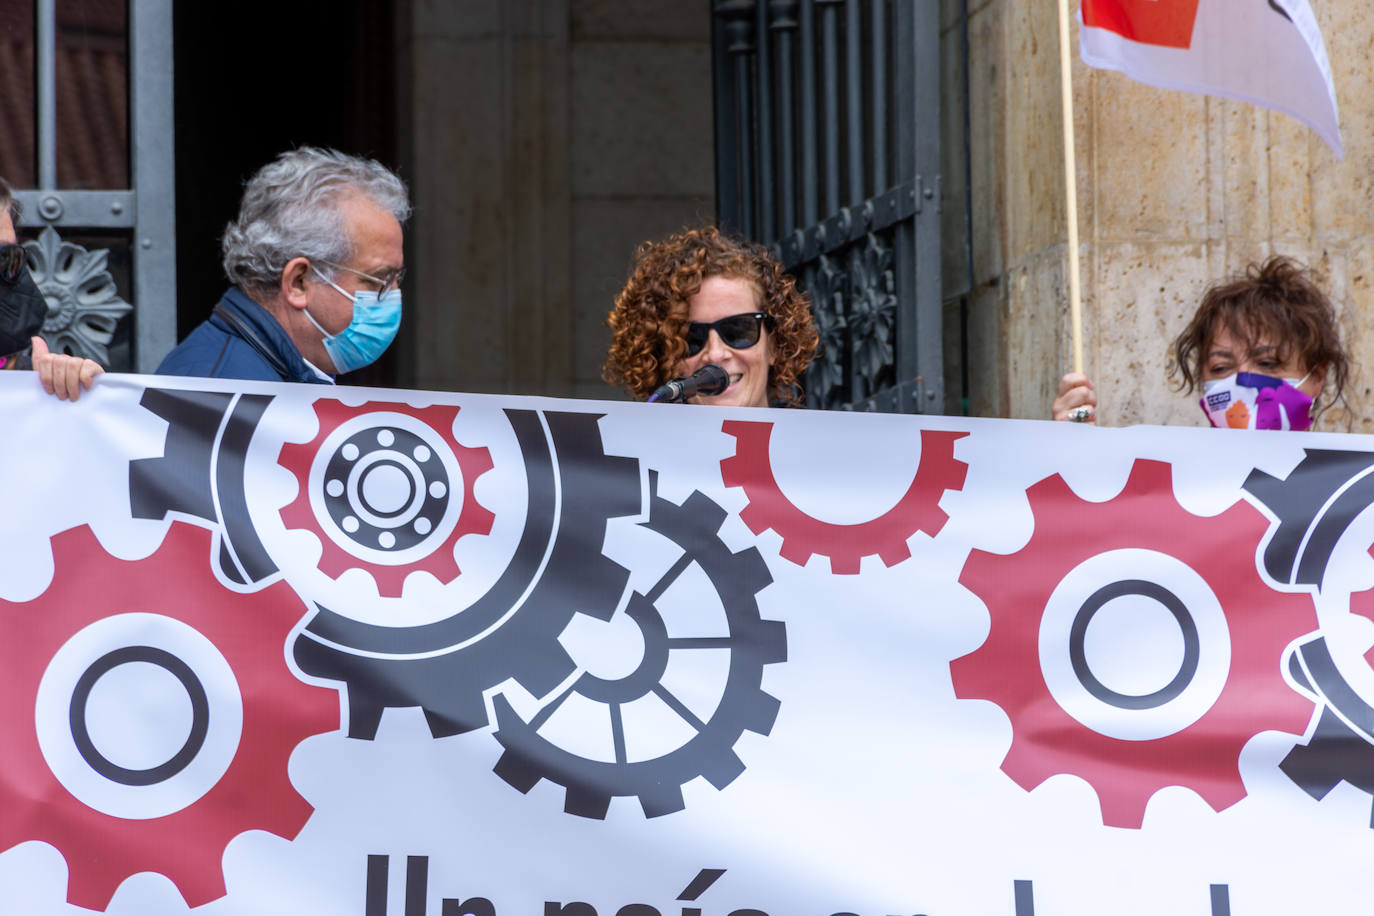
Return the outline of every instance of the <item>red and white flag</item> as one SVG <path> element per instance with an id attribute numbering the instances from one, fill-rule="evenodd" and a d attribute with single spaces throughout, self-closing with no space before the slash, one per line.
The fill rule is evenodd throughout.
<path id="1" fill-rule="evenodd" d="M 1138 81 L 1168 89 L 1191 91 L 1241 100 L 1284 112 L 1312 128 L 1340 158 L 1343 154 L 1332 74 L 1324 43 L 1308 0 L 1081 0 L 1081 57 L 1088 66 L 1117 70 Z"/>

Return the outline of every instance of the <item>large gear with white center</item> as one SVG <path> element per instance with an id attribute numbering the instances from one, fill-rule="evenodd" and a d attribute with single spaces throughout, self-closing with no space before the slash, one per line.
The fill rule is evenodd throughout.
<path id="1" fill-rule="evenodd" d="M 478 478 L 493 466 L 486 447 L 466 447 L 453 438 L 453 427 L 460 408 L 448 404 L 419 408 L 404 403 L 368 402 L 355 406 L 322 397 L 313 404 L 320 425 L 316 437 L 308 443 L 284 443 L 278 461 L 298 478 L 297 498 L 281 510 L 284 526 L 312 531 L 323 544 L 319 570 L 336 579 L 350 569 L 362 569 L 373 578 L 381 596 L 400 597 L 407 575 L 421 570 L 448 584 L 460 574 L 453 548 L 462 536 L 490 534 L 495 516 L 478 502 L 474 491 Z"/>
<path id="2" fill-rule="evenodd" d="M 607 519 L 641 513 L 641 479 L 636 460 L 604 454 L 598 426 L 601 414 L 504 410 L 518 449 L 529 497 L 523 527 L 507 565 L 483 593 L 440 619 L 414 626 L 387 626 L 354 618 L 343 609 L 317 608 L 293 650 L 302 670 L 346 684 L 348 735 L 372 739 L 387 708 L 419 707 L 436 737 L 462 733 L 488 724 L 483 693 L 511 678 L 539 697 L 545 695 L 576 670 L 557 638 L 576 613 L 605 619 L 613 614 L 624 592 L 628 573 L 601 552 Z M 253 583 L 279 574 L 278 565 L 256 531 L 245 498 L 245 457 L 257 426 L 274 399 L 268 396 L 148 389 L 142 405 L 169 422 L 164 456 L 131 462 L 130 486 L 133 515 L 149 519 L 181 514 L 203 519 L 220 528 L 218 564 L 228 578 Z M 396 429 L 396 423 L 372 423 L 355 408 L 341 408 L 347 415 L 314 438 L 322 448 L 287 452 L 300 487 L 292 512 L 306 517 L 298 524 L 308 528 L 324 518 L 345 535 L 350 495 L 361 491 L 358 468 L 367 452 L 385 459 L 402 436 L 381 442 L 376 433 Z M 407 469 L 391 474 L 415 495 L 389 505 L 394 518 L 402 506 L 420 506 L 405 522 L 425 516 L 421 495 L 440 475 Z M 487 527 L 483 515 L 456 522 L 438 553 L 448 572 L 457 574 L 449 550 L 459 534 Z M 485 464 L 483 451 L 447 478 L 471 489 Z M 425 425 L 449 436 L 450 415 Z M 458 518 L 478 504 L 465 489 Z M 417 441 L 396 458 L 414 458 Z M 341 484 L 335 497 L 328 492 L 331 478 Z M 374 459 L 364 470 L 384 471 Z M 316 409 L 333 418 L 335 409 Z"/>
<path id="3" fill-rule="evenodd" d="M 308 623 L 293 652 L 303 671 L 347 684 L 349 736 L 374 738 L 385 708 L 419 707 L 423 712 L 436 738 L 467 732 L 489 724 L 484 693 L 512 678 L 537 697 L 546 695 L 575 672 L 575 665 L 557 639 L 577 613 L 607 620 L 614 612 L 626 588 L 628 572 L 601 552 L 608 519 L 641 512 L 640 474 L 636 460 L 604 454 L 598 427 L 599 414 L 506 410 L 506 414 L 522 453 L 529 493 L 524 527 L 509 563 L 493 585 L 470 605 L 429 624 L 395 628 L 357 620 L 322 607 Z"/>
<path id="4" fill-rule="evenodd" d="M 1056 474 L 1027 490 L 1035 527 L 1027 544 L 1009 555 L 974 550 L 959 581 L 986 603 L 991 620 L 988 638 L 978 649 L 950 663 L 956 696 L 994 701 L 1010 719 L 1013 737 L 1001 768 L 1026 791 L 1059 773 L 1080 776 L 1095 788 L 1106 825 L 1139 827 L 1153 793 L 1168 786 L 1190 787 L 1217 811 L 1246 795 L 1237 764 L 1243 746 L 1266 729 L 1302 735 L 1313 705 L 1286 685 L 1281 672 L 1285 647 L 1316 624 L 1309 596 L 1277 591 L 1266 583 L 1256 566 L 1255 553 L 1269 526 L 1262 514 L 1242 500 L 1214 516 L 1198 516 L 1178 505 L 1169 464 L 1140 458 L 1119 495 L 1099 503 L 1082 499 Z M 1126 690 L 1112 684 L 1111 672 L 1095 668 L 1087 643 L 1096 615 L 1107 615 L 1115 609 L 1173 617 L 1181 653 L 1164 659 L 1173 676 L 1152 690 Z M 1115 645 L 1123 657 L 1140 651 L 1137 645 Z"/>
<path id="5" fill-rule="evenodd" d="M 0 738 L 6 749 L 0 778 L 0 851 L 31 839 L 50 843 L 65 857 L 69 871 L 68 900 L 79 906 L 103 910 L 123 879 L 140 872 L 158 872 L 170 878 L 193 908 L 225 895 L 221 860 L 227 843 L 246 830 L 264 830 L 293 839 L 313 810 L 288 779 L 288 758 L 301 739 L 339 728 L 338 693 L 301 682 L 288 668 L 284 647 L 307 607 L 284 582 L 251 592 L 229 589 L 212 574 L 210 530 L 173 522 L 155 553 L 135 561 L 108 555 L 88 526 L 71 529 L 53 536 L 54 577 L 42 594 L 27 602 L 0 601 L 5 640 L 0 645 Z M 149 695 L 186 711 L 179 731 L 158 718 L 147 728 L 129 728 Z"/>

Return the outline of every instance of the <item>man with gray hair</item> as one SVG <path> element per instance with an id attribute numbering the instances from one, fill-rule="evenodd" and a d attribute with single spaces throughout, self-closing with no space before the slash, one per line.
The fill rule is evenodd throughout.
<path id="1" fill-rule="evenodd" d="M 223 265 L 232 285 L 213 309 L 211 315 L 166 356 L 157 370 L 158 374 L 257 380 L 332 383 L 334 375 L 355 370 L 376 360 L 396 336 L 401 316 L 400 281 L 404 271 L 401 226 L 411 211 L 403 181 L 379 163 L 325 149 L 306 147 L 284 153 L 258 171 L 247 183 L 237 219 L 229 224 L 222 239 Z"/>

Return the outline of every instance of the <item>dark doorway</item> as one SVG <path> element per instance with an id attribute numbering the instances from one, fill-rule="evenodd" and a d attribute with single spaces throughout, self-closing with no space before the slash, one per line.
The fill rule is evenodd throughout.
<path id="1" fill-rule="evenodd" d="M 305 145 L 325 146 L 373 158 L 399 171 L 398 127 L 406 121 L 397 104 L 397 22 L 405 22 L 407 4 L 361 0 L 298 3 L 279 0 L 240 0 L 234 3 L 177 3 L 174 24 L 178 340 L 204 319 L 227 285 L 220 263 L 219 238 L 227 222 L 235 216 L 243 184 L 250 175 L 282 150 Z M 394 345 L 378 364 L 348 376 L 353 384 L 397 385 L 397 351 L 403 348 Z"/>

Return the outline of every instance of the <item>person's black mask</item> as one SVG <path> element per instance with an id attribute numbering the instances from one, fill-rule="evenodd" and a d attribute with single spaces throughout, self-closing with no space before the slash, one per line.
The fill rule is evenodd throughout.
<path id="1" fill-rule="evenodd" d="M 48 311 L 47 302 L 25 266 L 19 270 L 13 282 L 0 281 L 0 355 L 6 355 L 22 351 L 28 347 L 32 337 L 41 330 Z"/>

